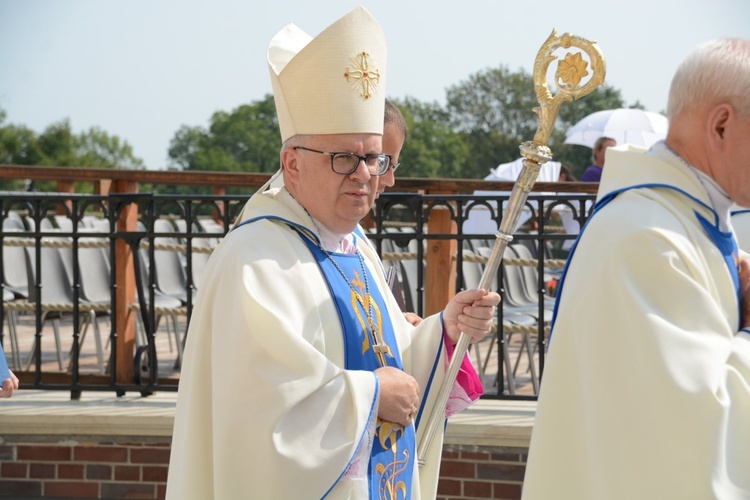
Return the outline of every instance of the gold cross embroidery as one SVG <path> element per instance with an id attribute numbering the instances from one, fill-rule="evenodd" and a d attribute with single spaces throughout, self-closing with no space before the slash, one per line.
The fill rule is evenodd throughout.
<path id="1" fill-rule="evenodd" d="M 361 52 L 352 59 L 352 64 L 346 68 L 344 76 L 347 80 L 355 89 L 359 89 L 361 96 L 365 99 L 369 99 L 375 90 L 379 82 L 381 76 L 379 70 L 374 68 L 369 56 L 366 52 Z"/>

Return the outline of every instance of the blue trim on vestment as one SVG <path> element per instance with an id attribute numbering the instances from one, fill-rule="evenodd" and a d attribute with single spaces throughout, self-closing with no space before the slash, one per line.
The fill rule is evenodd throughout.
<path id="1" fill-rule="evenodd" d="M 321 498 L 326 498 L 341 480 L 348 470 L 354 460 L 355 457 L 363 444 L 365 438 L 368 434 L 367 430 L 360 435 L 360 439 L 355 449 L 354 454 L 348 461 L 347 465 L 336 480 Z M 368 431 L 370 421 L 373 419 L 376 405 L 375 403 L 379 400 L 380 386 L 379 380 L 376 374 L 372 372 L 375 382 L 376 389 L 375 392 L 375 397 L 373 398 L 368 418 Z"/>
<path id="2" fill-rule="evenodd" d="M 304 226 L 298 223 L 293 222 L 287 219 L 277 216 L 260 216 L 248 219 L 247 219 L 236 225 L 233 229 L 234 230 L 248 223 L 253 222 L 260 220 L 266 220 L 283 222 L 285 224 L 315 239 L 316 243 L 320 244 L 321 243 L 317 235 L 312 232 Z"/>
<path id="3" fill-rule="evenodd" d="M 713 225 L 697 212 L 694 212 L 704 229 L 712 239 L 724 257 L 735 285 L 737 296 L 738 304 L 741 304 L 742 298 L 740 287 L 738 264 L 739 260 L 739 250 L 734 235 L 730 232 L 722 232 L 718 227 Z M 742 307 L 739 307 L 739 320 L 738 329 L 743 325 L 743 314 Z"/>
<path id="4" fill-rule="evenodd" d="M 444 332 L 443 313 L 442 310 L 440 314 L 441 330 L 441 334 L 439 337 L 440 344 L 437 351 L 430 374 L 427 381 L 426 386 L 422 391 L 422 394 L 426 395 L 430 393 L 430 392 L 439 363 L 444 346 Z M 418 429 L 427 399 L 427 397 L 423 397 L 414 422 L 415 429 Z"/>
<path id="5" fill-rule="evenodd" d="M 707 224 L 715 229 L 720 235 L 728 234 L 732 237 L 731 233 L 723 233 L 718 229 L 719 221 L 719 216 L 713 208 L 701 200 L 683 190 L 672 185 L 657 183 L 651 184 L 647 183 L 622 188 L 608 193 L 595 203 L 591 213 L 571 248 L 558 285 L 557 293 L 550 328 L 550 334 L 548 340 L 548 345 L 551 341 L 553 332 L 566 275 L 572 261 L 573 255 L 582 236 L 584 231 L 589 223 L 598 212 L 618 195 L 628 190 L 647 188 L 645 189 L 663 188 L 672 190 L 684 195 L 710 211 L 714 216 L 714 221 L 713 225 L 703 217 L 698 219 L 705 230 Z M 721 252 L 719 244 L 713 237 L 711 232 L 708 235 Z M 740 296 L 738 279 L 734 282 L 737 288 L 738 301 Z M 740 320 L 741 322 L 742 311 L 740 306 Z M 729 266 L 730 270 L 730 274 L 732 274 L 732 266 Z M 734 272 L 737 272 L 736 265 Z"/>

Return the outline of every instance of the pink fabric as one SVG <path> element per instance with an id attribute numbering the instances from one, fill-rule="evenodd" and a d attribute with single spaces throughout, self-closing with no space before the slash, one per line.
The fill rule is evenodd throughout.
<path id="1" fill-rule="evenodd" d="M 467 352 L 460 366 L 454 385 L 451 392 L 446 410 L 446 418 L 466 408 L 478 399 L 484 392 L 482 383 L 476 371 L 471 362 Z M 455 348 L 451 340 L 444 331 L 444 340 L 446 348 L 447 360 L 449 363 L 452 358 Z"/>
<path id="2" fill-rule="evenodd" d="M 348 236 L 341 240 L 341 253 L 350 254 L 355 254 L 357 250 L 350 235 L 346 235 Z"/>

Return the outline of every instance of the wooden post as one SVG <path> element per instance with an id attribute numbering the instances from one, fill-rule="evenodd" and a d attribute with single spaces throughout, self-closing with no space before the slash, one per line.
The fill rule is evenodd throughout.
<path id="1" fill-rule="evenodd" d="M 93 189 L 95 194 L 106 195 L 110 193 L 112 188 L 112 179 L 102 179 L 100 180 L 94 181 L 93 185 Z"/>
<path id="2" fill-rule="evenodd" d="M 70 194 L 74 193 L 74 180 L 57 180 L 57 191 L 60 193 L 70 193 Z"/>
<path id="3" fill-rule="evenodd" d="M 132 384 L 134 379 L 133 364 L 135 350 L 135 312 L 129 306 L 135 302 L 136 294 L 136 288 L 134 266 L 134 256 L 129 243 L 119 238 L 115 243 L 116 261 L 115 277 L 117 285 L 116 300 L 117 315 L 115 319 L 116 323 L 117 338 L 116 347 L 116 382 L 120 384 Z M 137 230 L 138 208 L 136 202 L 122 208 L 120 217 L 117 223 L 117 230 L 121 232 L 127 231 L 132 232 Z M 126 193 L 137 193 L 138 185 L 135 181 L 118 180 L 113 183 L 111 192 Z"/>
<path id="4" fill-rule="evenodd" d="M 223 218 L 226 213 L 228 209 L 228 205 L 225 202 L 218 205 L 221 213 L 215 214 L 214 218 L 215 222 L 216 222 L 222 225 L 224 224 Z M 213 186 L 213 194 L 216 196 L 226 196 L 226 187 L 222 186 Z"/>
<path id="5" fill-rule="evenodd" d="M 74 181 L 70 180 L 57 180 L 57 192 L 62 193 L 67 193 L 72 194 L 75 192 L 74 187 Z M 67 199 L 64 203 L 67 208 L 67 210 L 60 205 L 56 206 L 56 215 L 67 215 L 72 209 L 72 201 Z"/>
<path id="6" fill-rule="evenodd" d="M 456 259 L 457 243 L 455 239 L 448 240 L 428 240 L 426 256 L 425 291 L 430 290 L 425 295 L 425 317 L 443 310 L 445 306 L 455 293 L 456 275 Z M 428 234 L 457 234 L 457 224 L 452 220 L 450 210 L 438 208 L 431 211 L 428 223 Z M 444 193 L 432 193 L 436 194 L 446 194 Z"/>

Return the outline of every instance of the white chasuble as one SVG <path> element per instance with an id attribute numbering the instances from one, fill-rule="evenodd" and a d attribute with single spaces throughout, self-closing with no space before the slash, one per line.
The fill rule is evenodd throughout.
<path id="1" fill-rule="evenodd" d="M 587 221 L 568 263 L 559 293 L 523 487 L 523 499 L 665 499 L 750 498 L 750 336 L 741 329 L 732 233 L 722 233 L 704 183 L 687 166 L 679 164 L 656 146 L 649 154 L 631 147 L 610 148 L 599 192 L 599 201 L 618 193 Z"/>
<path id="2" fill-rule="evenodd" d="M 348 367 L 346 339 L 338 306 L 316 256 L 293 226 L 315 234 L 313 221 L 282 187 L 255 194 L 243 209 L 242 220 L 259 219 L 232 230 L 213 253 L 207 265 L 190 322 L 180 382 L 167 489 L 168 499 L 327 498 L 369 498 L 373 489 L 366 472 L 371 464 L 358 462 L 364 445 L 369 455 L 373 441 L 388 433 L 372 434 L 378 401 L 378 382 L 370 367 Z M 422 400 L 416 430 L 399 450 L 396 460 L 384 461 L 376 480 L 395 478 L 392 473 L 407 457 L 416 463 L 413 443 L 420 435 L 419 422 L 426 421 L 445 373 L 446 363 L 441 315 L 428 316 L 416 329 L 406 321 L 388 287 L 379 258 L 369 245 L 359 243 L 358 247 L 365 268 L 371 295 L 378 298 L 377 307 L 383 325 L 388 322 L 387 343 L 393 357 L 420 385 Z M 443 437 L 442 429 L 437 434 L 423 469 L 411 467 L 410 498 L 435 498 Z M 383 486 L 401 498 L 407 481 L 400 478 Z M 402 429 L 391 429 L 400 441 L 407 432 Z M 359 308 L 359 317 L 367 324 L 367 314 Z M 359 330 L 360 353 L 365 330 Z M 386 448 L 392 443 L 385 439 L 381 448 Z"/>

